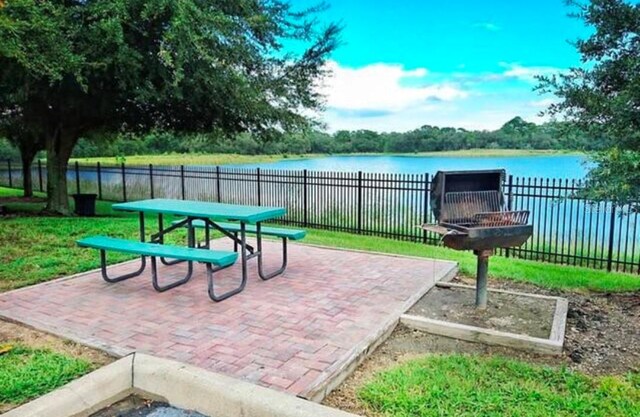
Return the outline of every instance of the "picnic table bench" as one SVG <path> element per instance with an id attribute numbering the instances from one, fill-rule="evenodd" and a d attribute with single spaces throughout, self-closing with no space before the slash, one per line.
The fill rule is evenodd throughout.
<path id="1" fill-rule="evenodd" d="M 113 251 L 147 256 L 151 258 L 152 281 L 154 289 L 160 292 L 173 288 L 189 281 L 192 275 L 192 267 L 188 270 L 187 275 L 182 279 L 166 285 L 159 285 L 158 279 L 156 257 L 164 257 L 188 261 L 201 262 L 207 264 L 207 274 L 215 272 L 211 265 L 215 265 L 217 270 L 228 267 L 234 264 L 238 256 L 236 252 L 203 249 L 134 241 L 124 239 L 101 236 L 95 236 L 78 240 L 77 244 L 81 247 L 100 249 L 102 277 L 108 282 L 113 283 L 139 275 L 142 271 L 113 278 L 108 276 L 106 268 L 106 251 Z"/>

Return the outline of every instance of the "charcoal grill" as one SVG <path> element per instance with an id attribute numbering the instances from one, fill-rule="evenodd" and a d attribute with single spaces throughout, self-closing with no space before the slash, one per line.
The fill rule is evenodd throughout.
<path id="1" fill-rule="evenodd" d="M 434 178 L 431 187 L 431 207 L 438 224 L 424 224 L 423 229 L 440 234 L 445 246 L 458 250 L 473 250 L 477 257 L 476 307 L 483 309 L 487 306 L 487 293 L 486 286 L 488 266 L 488 260 L 496 248 L 520 247 L 532 234 L 532 226 L 528 225 L 529 211 L 509 211 L 506 206 L 502 186 L 505 175 L 505 170 L 483 170 L 481 171 L 439 171 Z"/>

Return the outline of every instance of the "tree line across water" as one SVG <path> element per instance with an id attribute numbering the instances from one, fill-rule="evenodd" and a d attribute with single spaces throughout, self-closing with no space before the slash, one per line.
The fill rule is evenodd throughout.
<path id="1" fill-rule="evenodd" d="M 248 134 L 243 134 L 233 138 L 217 137 L 212 134 L 179 135 L 167 132 L 152 132 L 142 135 L 118 135 L 110 140 L 102 136 L 81 139 L 73 152 L 73 157 L 91 157 L 178 153 L 233 153 L 254 155 L 259 154 L 297 154 L 320 153 L 325 154 L 348 153 L 405 153 L 450 151 L 470 149 L 542 149 L 596 151 L 606 148 L 606 139 L 592 137 L 562 123 L 548 123 L 537 125 L 516 117 L 495 131 L 472 131 L 458 128 L 425 126 L 406 132 L 381 133 L 369 130 L 339 131 L 332 134 L 316 131 L 284 135 L 278 140 L 265 141 Z M 19 159 L 19 152 L 5 143 L 4 148 L 0 144 L 0 155 Z"/>

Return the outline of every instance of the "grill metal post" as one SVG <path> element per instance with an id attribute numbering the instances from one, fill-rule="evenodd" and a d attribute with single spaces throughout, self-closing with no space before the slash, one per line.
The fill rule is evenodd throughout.
<path id="1" fill-rule="evenodd" d="M 485 250 L 483 251 L 474 251 L 477 257 L 476 300 L 476 308 L 485 310 L 487 307 L 487 281 L 489 258 L 492 254 L 492 250 Z"/>

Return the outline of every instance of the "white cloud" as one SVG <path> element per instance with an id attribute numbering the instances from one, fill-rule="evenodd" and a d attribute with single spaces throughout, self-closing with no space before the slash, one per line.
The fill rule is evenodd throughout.
<path id="1" fill-rule="evenodd" d="M 467 97 L 468 93 L 462 90 L 452 83 L 441 83 L 425 84 L 429 72 L 424 68 L 419 68 L 412 70 L 405 70 L 402 65 L 380 63 L 368 65 L 360 68 L 352 68 L 344 67 L 334 61 L 328 61 L 327 66 L 332 74 L 325 79 L 320 88 L 322 93 L 326 96 L 328 108 L 354 113 L 361 112 L 394 113 L 418 106 L 424 106 L 431 102 L 451 101 Z"/>
<path id="2" fill-rule="evenodd" d="M 506 69 L 500 74 L 507 78 L 513 78 L 529 82 L 536 82 L 536 76 L 550 75 L 562 73 L 564 70 L 560 68 L 544 66 L 523 66 L 517 63 L 510 63 L 502 62 L 498 65 Z"/>
<path id="3" fill-rule="evenodd" d="M 546 121 L 547 117 L 540 117 L 540 111 L 552 104 L 554 99 L 548 96 L 540 96 L 532 90 L 535 75 L 556 73 L 564 70 L 556 68 L 539 66 L 529 67 L 514 63 L 500 63 L 502 70 L 490 73 L 455 72 L 451 73 L 431 73 L 425 68 L 407 70 L 402 65 L 378 63 L 358 68 L 345 67 L 331 60 L 327 65 L 333 74 L 322 82 L 321 91 L 327 98 L 326 112 L 317 115 L 326 125 L 329 131 L 363 129 L 382 131 L 405 131 L 415 129 L 425 124 L 439 126 L 494 130 L 516 116 L 538 123 Z M 507 80 L 517 81 L 504 84 Z"/>

